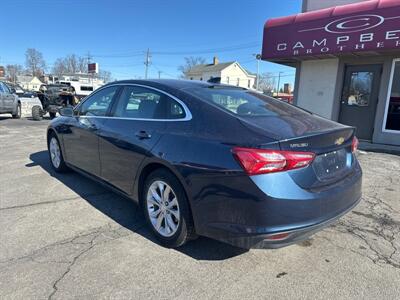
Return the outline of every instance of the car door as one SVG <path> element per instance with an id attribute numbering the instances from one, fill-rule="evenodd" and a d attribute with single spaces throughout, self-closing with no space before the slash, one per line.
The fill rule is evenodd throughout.
<path id="1" fill-rule="evenodd" d="M 63 138 L 65 157 L 67 162 L 95 176 L 100 176 L 99 144 L 98 133 L 106 119 L 104 118 L 109 110 L 112 102 L 117 93 L 119 86 L 110 86 L 97 91 L 87 98 L 76 110 L 77 116 L 70 119 L 68 126 L 68 130 L 64 131 Z"/>
<path id="2" fill-rule="evenodd" d="M 9 112 L 13 112 L 15 109 L 16 104 L 15 102 L 15 98 L 14 94 L 11 93 L 11 91 L 6 84 L 2 83 L 0 83 L 2 85 L 3 93 L 3 97 L 2 95 L 3 101 L 3 106 L 5 111 Z"/>
<path id="3" fill-rule="evenodd" d="M 119 189 L 128 194 L 131 194 L 135 177 L 140 166 L 144 158 L 149 155 L 151 150 L 156 144 L 165 132 L 167 122 L 173 120 L 184 117 L 184 111 L 181 105 L 170 95 L 159 90 L 149 87 L 134 85 L 125 85 L 113 107 L 110 118 L 108 118 L 99 132 L 99 143 L 101 166 L 101 177 Z M 180 107 L 175 112 L 182 112 L 172 115 L 168 113 L 168 109 L 173 105 Z"/>
<path id="4" fill-rule="evenodd" d="M 3 95 L 4 97 L 4 91 L 2 82 L 0 82 L 0 113 L 5 112 L 6 110 L 4 104 Z"/>

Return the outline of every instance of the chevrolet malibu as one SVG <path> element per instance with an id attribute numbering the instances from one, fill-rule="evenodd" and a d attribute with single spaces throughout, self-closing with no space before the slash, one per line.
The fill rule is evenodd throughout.
<path id="1" fill-rule="evenodd" d="M 178 247 L 199 235 L 205 236 L 245 248 L 277 248 L 301 241 L 328 225 L 353 208 L 360 201 L 362 172 L 355 155 L 358 143 L 354 129 L 323 118 L 288 104 L 253 91 L 231 86 L 201 82 L 177 80 L 134 80 L 114 82 L 98 89 L 74 108 L 61 109 L 61 116 L 51 121 L 47 131 L 48 150 L 52 166 L 58 173 L 71 169 L 90 177 L 120 194 L 137 202 L 142 208 L 148 225 L 160 243 L 168 247 Z"/>

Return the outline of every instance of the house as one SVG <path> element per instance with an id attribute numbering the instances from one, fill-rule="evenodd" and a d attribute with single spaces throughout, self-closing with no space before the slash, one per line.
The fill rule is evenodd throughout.
<path id="1" fill-rule="evenodd" d="M 219 63 L 218 57 L 213 57 L 213 64 L 205 64 L 197 65 L 191 68 L 185 75 L 185 79 L 207 81 L 211 80 L 217 82 L 253 89 L 255 84 L 256 76 L 252 74 L 245 69 L 236 61 L 229 62 L 223 63 Z"/>
<path id="2" fill-rule="evenodd" d="M 33 91 L 39 91 L 40 86 L 44 83 L 35 76 L 27 75 L 20 75 L 18 76 L 17 77 L 17 83 L 26 90 Z"/>

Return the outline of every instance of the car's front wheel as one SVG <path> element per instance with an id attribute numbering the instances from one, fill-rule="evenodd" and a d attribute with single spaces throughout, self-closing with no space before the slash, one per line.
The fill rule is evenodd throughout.
<path id="1" fill-rule="evenodd" d="M 54 133 L 49 134 L 48 143 L 48 150 L 51 164 L 52 164 L 53 169 L 57 172 L 64 172 L 68 170 L 68 168 L 65 163 L 61 150 L 60 144 L 59 141 Z"/>
<path id="2" fill-rule="evenodd" d="M 15 114 L 12 114 L 12 118 L 16 119 L 20 119 L 22 114 L 21 105 L 22 104 L 18 103 L 17 108 Z"/>
<path id="3" fill-rule="evenodd" d="M 36 105 L 32 107 L 32 116 L 33 120 L 38 121 L 42 120 L 43 116 L 42 115 L 42 110 L 40 106 Z"/>
<path id="4" fill-rule="evenodd" d="M 193 222 L 189 207 L 188 200 L 180 183 L 176 177 L 165 169 L 159 169 L 150 174 L 145 181 L 145 187 L 142 196 L 142 204 L 147 222 L 157 239 L 164 245 L 168 247 L 178 247 L 184 244 L 189 240 L 195 237 Z"/>

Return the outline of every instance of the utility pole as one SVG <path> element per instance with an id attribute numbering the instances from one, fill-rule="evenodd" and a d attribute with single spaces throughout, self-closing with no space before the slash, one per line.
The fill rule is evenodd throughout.
<path id="1" fill-rule="evenodd" d="M 162 71 L 158 71 L 158 79 L 162 78 L 161 77 L 161 75 Z"/>
<path id="2" fill-rule="evenodd" d="M 90 53 L 88 50 L 87 57 L 87 64 L 88 64 L 87 68 L 89 68 L 89 64 L 91 63 L 91 58 L 92 58 Z M 92 81 L 92 86 L 94 86 L 94 74 L 93 72 L 91 77 Z M 88 72 L 89 74 L 89 69 Z"/>
<path id="3" fill-rule="evenodd" d="M 285 72 L 279 72 L 278 79 L 277 94 L 278 98 L 279 96 L 279 90 L 280 82 L 281 74 Z"/>
<path id="4" fill-rule="evenodd" d="M 87 53 L 87 59 L 88 65 L 91 61 L 91 59 L 92 57 L 89 51 Z"/>
<path id="5" fill-rule="evenodd" d="M 257 61 L 257 67 L 256 82 L 256 89 L 258 92 L 259 88 L 259 64 L 261 57 L 261 55 L 259 54 L 253 54 L 255 57 Z"/>
<path id="6" fill-rule="evenodd" d="M 145 65 L 145 79 L 149 78 L 148 77 L 148 70 L 150 63 L 151 65 L 150 59 L 151 57 L 149 48 L 148 47 L 146 54 L 146 58 L 144 63 Z"/>

